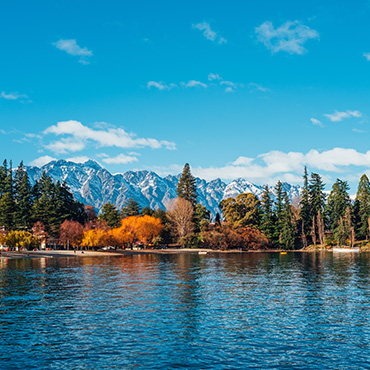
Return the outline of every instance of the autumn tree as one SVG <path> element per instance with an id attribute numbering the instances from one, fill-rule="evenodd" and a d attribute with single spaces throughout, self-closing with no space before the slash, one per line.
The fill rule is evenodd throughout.
<path id="1" fill-rule="evenodd" d="M 159 236 L 163 229 L 163 226 L 159 218 L 146 215 L 145 216 L 137 217 L 136 218 L 137 235 L 139 239 L 145 246 L 151 243 L 154 243 L 156 238 Z"/>
<path id="2" fill-rule="evenodd" d="M 76 221 L 65 220 L 61 225 L 59 230 L 60 234 L 60 239 L 62 243 L 66 246 L 72 246 L 79 245 L 83 237 L 84 228 L 83 225 Z"/>
<path id="3" fill-rule="evenodd" d="M 38 248 L 40 244 L 40 240 L 35 236 L 28 232 L 15 230 L 8 233 L 6 237 L 5 242 L 7 246 L 13 249 L 17 247 L 20 248 L 24 248 L 29 250 L 34 248 Z"/>
<path id="4" fill-rule="evenodd" d="M 181 197 L 179 197 L 170 205 L 168 213 L 168 217 L 172 225 L 174 234 L 178 237 L 179 242 L 183 245 L 185 244 L 187 239 L 192 233 L 194 228 L 193 217 L 194 210 L 192 204 L 188 201 Z"/>

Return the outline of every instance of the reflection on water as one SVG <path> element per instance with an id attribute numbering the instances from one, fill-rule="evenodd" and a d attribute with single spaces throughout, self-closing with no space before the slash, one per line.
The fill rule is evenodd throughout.
<path id="1" fill-rule="evenodd" d="M 39 259 L 0 259 L 0 368 L 9 369 L 162 369 L 185 368 L 205 369 L 278 368 L 306 368 L 353 369 L 370 367 L 369 352 L 370 333 L 369 320 L 369 308 L 370 254 L 290 253 L 283 255 L 276 253 L 250 253 L 246 254 L 213 254 L 205 256 L 194 254 L 164 255 L 140 255 L 99 258 L 95 257 Z"/>

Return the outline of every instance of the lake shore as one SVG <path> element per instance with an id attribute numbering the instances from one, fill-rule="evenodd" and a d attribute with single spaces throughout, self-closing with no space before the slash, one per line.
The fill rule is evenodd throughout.
<path id="1" fill-rule="evenodd" d="M 169 249 L 155 249 L 133 250 L 129 250 L 103 251 L 79 250 L 75 252 L 72 250 L 51 250 L 10 252 L 2 251 L 0 257 L 5 258 L 37 258 L 72 257 L 92 257 L 113 256 L 136 255 L 161 254 L 182 254 L 186 253 L 207 254 L 237 254 L 260 253 L 273 252 L 277 253 L 281 252 L 296 253 L 309 252 L 332 251 L 327 249 L 323 250 L 313 249 L 308 249 L 285 251 L 277 249 L 257 250 L 249 250 L 245 251 L 239 250 L 228 250 L 224 251 L 220 250 L 205 249 L 185 248 L 179 249 L 175 248 Z"/>

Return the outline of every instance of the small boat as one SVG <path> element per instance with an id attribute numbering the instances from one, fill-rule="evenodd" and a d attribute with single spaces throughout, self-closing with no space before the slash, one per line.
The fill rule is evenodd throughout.
<path id="1" fill-rule="evenodd" d="M 352 248 L 348 246 L 343 246 L 345 247 L 333 247 L 333 252 L 337 253 L 360 252 L 360 248 L 358 247 Z"/>
<path id="2" fill-rule="evenodd" d="M 281 255 L 286 255 L 288 253 L 286 252 L 280 252 Z"/>
<path id="3" fill-rule="evenodd" d="M 200 255 L 205 255 L 209 253 L 206 251 L 198 251 L 199 256 Z"/>

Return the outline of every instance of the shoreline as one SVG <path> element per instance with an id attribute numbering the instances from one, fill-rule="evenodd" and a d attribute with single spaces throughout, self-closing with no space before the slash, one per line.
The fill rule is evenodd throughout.
<path id="1" fill-rule="evenodd" d="M 183 248 L 184 249 L 158 249 L 136 250 L 97 251 L 79 250 L 74 253 L 74 251 L 66 250 L 33 251 L 9 252 L 2 251 L 0 254 L 0 258 L 47 258 L 70 257 L 98 257 L 134 255 L 147 255 L 154 254 L 158 255 L 179 254 L 199 254 L 199 253 L 207 255 L 216 254 L 239 254 L 262 253 L 284 253 L 326 252 L 332 252 L 332 249 L 311 249 L 291 250 L 287 251 L 278 249 L 256 250 L 228 250 L 224 251 L 220 250 Z M 361 252 L 365 252 L 368 250 L 364 250 Z"/>

